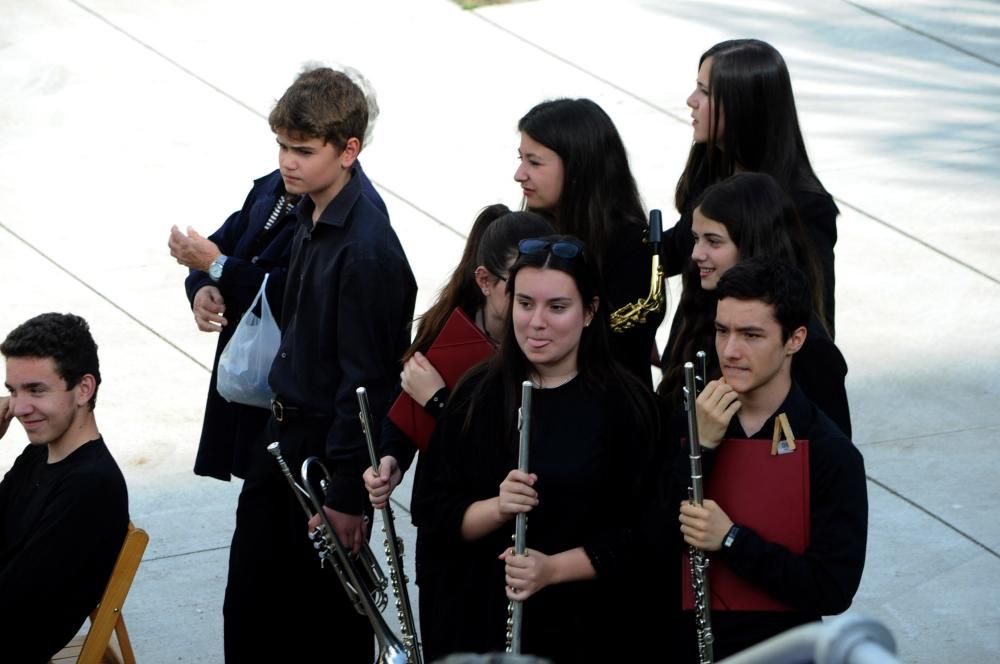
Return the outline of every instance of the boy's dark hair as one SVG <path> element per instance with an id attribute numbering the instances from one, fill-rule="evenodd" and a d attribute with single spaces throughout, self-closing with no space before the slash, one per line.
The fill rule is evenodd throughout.
<path id="1" fill-rule="evenodd" d="M 782 342 L 787 341 L 796 328 L 808 326 L 812 310 L 809 286 L 805 275 L 796 267 L 784 261 L 754 258 L 737 264 L 731 268 L 721 277 L 715 290 L 718 300 L 729 298 L 740 300 L 758 300 L 772 306 L 775 318 L 782 328 Z"/>
<path id="2" fill-rule="evenodd" d="M 293 136 L 307 138 L 319 138 L 333 145 L 339 150 L 344 150 L 349 138 L 357 138 L 363 145 L 369 120 L 369 107 L 367 98 L 359 86 L 345 73 L 325 66 L 303 71 L 277 102 L 268 119 L 272 131 L 281 130 Z"/>
<path id="3" fill-rule="evenodd" d="M 97 387 L 101 382 L 97 346 L 84 319 L 73 314 L 46 313 L 37 316 L 16 327 L 0 345 L 0 353 L 6 358 L 52 358 L 57 372 L 65 381 L 68 389 L 74 388 L 86 374 L 94 375 L 96 385 L 89 403 L 92 411 L 96 404 Z"/>

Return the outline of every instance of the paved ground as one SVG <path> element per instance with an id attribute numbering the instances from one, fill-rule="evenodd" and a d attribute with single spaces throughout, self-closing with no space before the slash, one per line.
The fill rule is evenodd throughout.
<path id="1" fill-rule="evenodd" d="M 517 119 L 534 103 L 555 96 L 591 96 L 611 114 L 623 134 L 647 206 L 667 209 L 691 138 L 685 99 L 693 85 L 699 53 L 722 38 L 756 36 L 776 44 L 789 63 L 812 161 L 842 208 L 837 266 L 838 340 L 850 364 L 849 389 L 857 441 L 866 456 L 871 504 L 869 563 L 854 608 L 887 622 L 907 662 L 1000 660 L 1000 484 L 994 479 L 1000 463 L 1000 334 L 1000 223 L 1000 5 L 985 1 L 959 0 L 944 7 L 926 0 L 643 2 L 531 1 L 467 12 L 444 0 L 371 0 L 361 3 L 288 0 L 280 5 L 219 0 L 0 0 L 0 204 L 0 331 L 44 310 L 74 311 L 90 319 L 101 348 L 105 380 L 98 411 L 101 428 L 129 479 L 133 519 L 153 537 L 125 611 L 141 662 L 221 662 L 221 602 L 237 487 L 190 474 L 214 339 L 195 330 L 182 291 L 183 272 L 165 250 L 168 228 L 177 222 L 209 233 L 242 202 L 251 179 L 274 168 L 275 150 L 264 117 L 305 60 L 341 61 L 356 66 L 374 81 L 383 111 L 363 160 L 382 193 L 419 279 L 422 310 L 457 260 L 465 230 L 481 206 L 496 201 L 519 204 L 514 182 Z M 0 468 L 6 468 L 25 441 L 16 425 L 0 447 Z"/>

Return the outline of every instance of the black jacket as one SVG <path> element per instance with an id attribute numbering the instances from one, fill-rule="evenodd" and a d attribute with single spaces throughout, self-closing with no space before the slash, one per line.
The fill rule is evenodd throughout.
<path id="1" fill-rule="evenodd" d="M 712 611 L 716 659 L 728 656 L 798 625 L 845 611 L 851 604 L 861 580 L 866 554 L 868 515 L 866 476 L 861 453 L 833 422 L 810 402 L 794 382 L 784 402 L 758 432 L 749 437 L 743 430 L 737 417 L 733 418 L 724 437 L 734 439 L 771 439 L 776 414 L 786 413 L 796 438 L 809 440 L 810 512 L 810 542 L 804 554 L 795 554 L 784 547 L 765 540 L 748 527 L 741 526 L 731 548 L 710 555 L 722 557 L 734 572 L 792 608 L 789 612 L 752 612 Z M 711 476 L 714 451 L 702 450 L 705 477 Z M 686 457 L 675 463 L 675 476 L 685 473 Z M 695 645 L 692 633 L 683 643 L 689 647 Z"/>

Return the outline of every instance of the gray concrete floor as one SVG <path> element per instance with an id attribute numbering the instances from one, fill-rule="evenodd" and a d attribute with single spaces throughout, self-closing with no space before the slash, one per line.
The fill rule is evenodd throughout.
<path id="1" fill-rule="evenodd" d="M 611 114 L 623 134 L 647 206 L 668 209 L 691 136 L 685 99 L 694 84 L 698 55 L 714 42 L 736 36 L 758 36 L 778 46 L 789 64 L 812 162 L 842 208 L 837 256 L 838 341 L 851 367 L 848 384 L 856 435 L 870 473 L 871 525 L 868 565 L 853 609 L 886 621 L 908 663 L 1000 660 L 1000 487 L 999 483 L 1000 321 L 1000 165 L 1000 4 L 962 0 L 944 6 L 924 0 L 640 2 L 539 0 L 464 12 L 447 0 L 287 1 L 279 5 L 221 0 L 0 0 L 0 262 L 3 266 L 0 331 L 44 310 L 75 311 L 90 320 L 101 349 L 104 377 L 98 413 L 101 429 L 129 479 L 133 520 L 152 536 L 125 611 L 140 662 L 221 662 L 221 601 L 238 487 L 191 475 L 214 338 L 196 331 L 181 288 L 184 272 L 166 252 L 167 230 L 175 223 L 211 232 L 241 203 L 252 179 L 272 169 L 277 159 L 265 115 L 305 60 L 341 61 L 363 70 L 378 90 L 382 113 L 363 159 L 386 201 L 420 283 L 419 311 L 426 307 L 459 255 L 465 231 L 482 205 L 499 201 L 515 206 L 516 119 L 539 100 L 563 95 L 592 97 Z M 6 468 L 26 441 L 16 425 L 0 447 L 0 468 Z"/>

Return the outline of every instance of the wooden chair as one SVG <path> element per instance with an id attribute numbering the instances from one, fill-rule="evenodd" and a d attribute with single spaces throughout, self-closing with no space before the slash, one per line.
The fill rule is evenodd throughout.
<path id="1" fill-rule="evenodd" d="M 124 542 L 100 603 L 90 615 L 91 626 L 87 633 L 76 637 L 52 658 L 50 664 L 67 664 L 72 661 L 81 664 L 116 664 L 123 660 L 125 664 L 136 664 L 122 612 L 122 608 L 131 586 L 149 539 L 148 533 L 136 527 L 130 521 Z M 121 659 L 120 661 L 111 642 L 112 632 L 116 635 Z"/>

